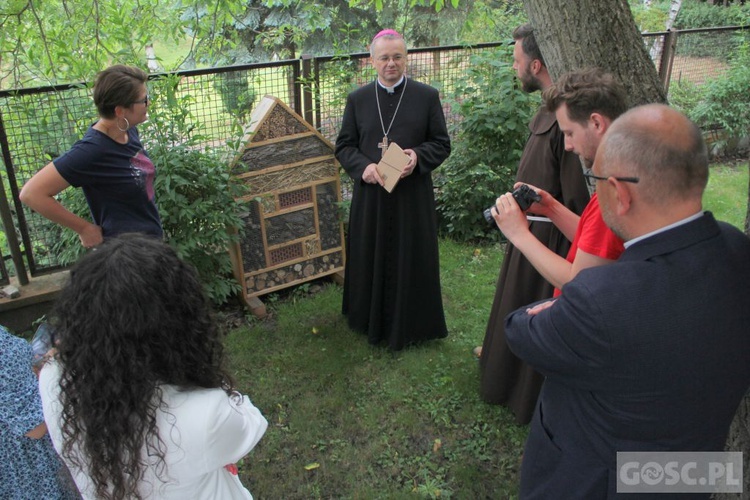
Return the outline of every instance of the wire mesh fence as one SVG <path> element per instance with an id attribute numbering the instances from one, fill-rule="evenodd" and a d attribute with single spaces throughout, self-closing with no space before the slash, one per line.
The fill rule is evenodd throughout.
<path id="1" fill-rule="evenodd" d="M 61 230 L 45 219 L 24 209 L 17 198 L 20 187 L 42 167 L 67 150 L 83 133 L 88 125 L 96 119 L 96 112 L 92 105 L 88 90 L 82 85 L 55 88 L 54 87 L 24 91 L 0 100 L 0 114 L 5 134 L 3 138 L 3 155 L 10 192 L 21 240 L 25 249 L 27 264 L 32 274 L 56 267 L 57 263 L 52 251 L 52 244 L 59 236 Z M 8 156 L 11 160 L 13 169 L 8 167 Z M 9 154 L 5 155 L 6 143 Z"/>
<path id="2" fill-rule="evenodd" d="M 177 96 L 191 96 L 190 114 L 205 136 L 216 142 L 224 142 L 232 136 L 234 124 L 247 122 L 254 104 L 265 95 L 273 95 L 294 107 L 300 84 L 297 80 L 299 72 L 297 61 L 283 61 L 278 63 L 237 66 L 190 72 L 178 72 L 179 80 Z M 154 101 L 158 106 L 158 98 Z"/>
<path id="3" fill-rule="evenodd" d="M 2 253 L 2 249 L 0 247 L 0 285 L 7 285 L 10 281 L 10 277 L 7 268 L 5 264 L 5 258 Z"/>
<path id="4" fill-rule="evenodd" d="M 9 193 L 8 199 L 13 201 L 12 211 L 15 217 L 26 263 L 32 276 L 58 269 L 62 266 L 58 249 L 62 228 L 22 205 L 18 198 L 19 188 L 40 169 L 69 149 L 98 117 L 90 96 L 90 83 L 0 92 L 0 117 L 4 131 L 0 136 Z M 294 103 L 299 90 L 297 61 L 211 69 L 176 73 L 177 79 L 176 96 L 189 103 L 189 115 L 209 145 L 221 145 L 233 137 L 233 126 L 247 121 L 254 102 L 266 94 L 275 95 L 287 102 Z M 158 85 L 150 85 L 152 111 L 157 111 L 159 106 L 166 106 L 166 96 L 160 94 Z M 163 75 L 154 75 L 155 80 Z"/>
<path id="5" fill-rule="evenodd" d="M 369 53 L 359 53 L 336 57 L 324 57 L 171 73 L 177 80 L 175 94 L 188 98 L 190 116 L 210 144 L 218 146 L 237 139 L 238 125 L 247 124 L 253 105 L 265 95 L 274 95 L 311 122 L 331 142 L 335 141 L 348 93 L 373 79 L 375 74 L 369 63 Z M 22 253 L 32 276 L 62 267 L 55 245 L 60 240 L 61 228 L 22 206 L 17 198 L 20 187 L 43 166 L 67 150 L 97 118 L 90 96 L 89 83 L 13 91 L 0 91 L 0 143 L 6 176 L 3 182 L 11 204 L 7 209 L 12 213 L 23 249 L 1 249 L 6 257 L 14 251 Z M 702 85 L 729 70 L 729 57 L 748 41 L 749 31 L 735 27 L 649 34 L 644 35 L 644 42 L 649 48 L 662 43 L 668 58 L 653 56 L 657 70 L 671 69 L 671 84 Z M 473 54 L 497 50 L 504 44 L 440 47 L 411 50 L 409 54 L 409 76 L 435 87 L 440 91 L 449 130 L 457 131 L 461 117 L 453 112 L 449 103 L 457 83 L 465 74 Z M 166 97 L 158 94 L 158 85 L 153 85 L 151 110 L 157 111 Z M 660 67 L 666 59 L 669 68 Z M 152 75 L 157 80 L 165 75 Z"/>
<path id="6" fill-rule="evenodd" d="M 717 29 L 713 30 L 688 30 L 679 32 L 678 40 L 674 56 L 671 77 L 671 84 L 680 84 L 687 83 L 697 85 L 705 84 L 728 71 L 731 60 L 743 46 L 750 44 L 750 29 Z"/>
<path id="7" fill-rule="evenodd" d="M 329 57 L 316 59 L 315 72 L 316 99 L 315 106 L 316 126 L 328 140 L 335 141 L 342 118 L 347 96 L 353 90 L 375 79 L 375 72 L 369 63 L 369 53 L 359 53 L 344 57 Z M 495 50 L 503 43 L 489 43 L 473 46 L 452 46 L 410 50 L 408 69 L 409 77 L 432 86 L 439 90 L 449 130 L 456 131 L 461 117 L 452 111 L 448 97 L 452 95 L 456 84 L 464 75 L 473 54 Z"/>

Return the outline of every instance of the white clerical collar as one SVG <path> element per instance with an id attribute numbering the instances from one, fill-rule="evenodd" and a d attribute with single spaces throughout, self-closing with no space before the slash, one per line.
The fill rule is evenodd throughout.
<path id="1" fill-rule="evenodd" d="M 389 94 L 393 94 L 395 92 L 395 88 L 402 84 L 405 78 L 404 74 L 402 76 L 398 82 L 394 85 L 390 87 L 383 85 L 380 81 L 378 77 L 377 81 L 378 85 L 382 88 L 386 90 Z"/>
<path id="2" fill-rule="evenodd" d="M 640 241 L 660 233 L 665 232 L 679 226 L 686 224 L 695 220 L 699 218 L 704 215 L 704 211 L 702 210 L 697 213 L 693 215 L 681 220 L 664 227 L 658 229 L 649 233 L 639 236 L 624 243 L 624 247 L 627 248 L 636 243 Z"/>

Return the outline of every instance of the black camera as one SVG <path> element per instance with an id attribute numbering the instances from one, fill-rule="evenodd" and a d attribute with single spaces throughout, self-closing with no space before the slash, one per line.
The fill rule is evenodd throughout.
<path id="1" fill-rule="evenodd" d="M 514 198 L 522 211 L 526 211 L 530 207 L 532 203 L 541 201 L 541 196 L 527 185 L 523 184 L 512 192 L 513 199 Z M 495 222 L 491 212 L 491 207 L 483 211 L 484 218 L 491 224 Z"/>

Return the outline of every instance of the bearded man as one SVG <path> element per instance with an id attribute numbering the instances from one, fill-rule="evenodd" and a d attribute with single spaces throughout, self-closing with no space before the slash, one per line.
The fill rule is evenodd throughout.
<path id="1" fill-rule="evenodd" d="M 504 328 L 504 317 L 519 307 L 553 296 L 554 288 L 516 247 L 509 243 L 503 262 L 483 344 L 480 349 L 480 396 L 487 403 L 507 405 L 514 414 L 517 423 L 525 424 L 530 421 L 543 380 L 542 376 L 512 353 L 506 342 Z M 516 181 L 542 189 L 576 215 L 580 215 L 590 199 L 579 157 L 571 151 L 566 151 L 564 137 L 554 113 L 542 106 L 529 124 L 530 133 L 518 169 Z M 514 30 L 514 68 L 525 92 L 543 91 L 553 84 L 535 39 L 533 27 L 527 23 Z M 571 242 L 550 221 L 530 221 L 529 229 L 533 236 L 556 254 L 562 256 L 568 253 Z"/>

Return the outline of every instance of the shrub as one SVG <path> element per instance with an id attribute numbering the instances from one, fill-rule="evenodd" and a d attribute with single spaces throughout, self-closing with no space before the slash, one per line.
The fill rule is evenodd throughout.
<path id="1" fill-rule="evenodd" d="M 730 68 L 728 72 L 705 85 L 702 98 L 690 112 L 689 116 L 702 128 L 723 128 L 732 137 L 739 137 L 747 134 L 750 129 L 750 69 L 750 46 L 744 45 L 731 63 Z"/>
<path id="2" fill-rule="evenodd" d="M 44 226 L 46 229 L 45 234 L 51 235 L 44 238 L 45 241 L 51 241 L 50 250 L 52 254 L 57 256 L 57 260 L 63 267 L 74 263 L 85 254 L 85 249 L 81 244 L 77 233 L 45 219 Z M 82 218 L 87 220 L 91 220 L 91 215 L 82 189 L 66 189 L 58 195 L 58 199 L 62 205 L 66 207 L 69 211 Z M 36 248 L 35 253 L 40 250 L 40 248 Z"/>
<path id="3" fill-rule="evenodd" d="M 452 102 L 452 108 L 462 116 L 461 127 L 452 154 L 436 175 L 436 195 L 441 233 L 460 241 L 495 240 L 497 230 L 487 223 L 482 216 L 482 211 L 490 205 L 498 195 L 511 189 L 524 144 L 528 136 L 528 124 L 536 99 L 518 88 L 516 78 L 511 66 L 512 55 L 507 47 L 472 56 L 466 77 L 457 83 Z"/>
<path id="4" fill-rule="evenodd" d="M 746 5 L 735 4 L 728 6 L 719 6 L 713 5 L 708 2 L 683 2 L 679 13 L 675 21 L 675 28 L 679 29 L 700 28 L 727 26 L 741 26 L 750 23 L 750 5 Z"/>
<path id="5" fill-rule="evenodd" d="M 150 119 L 144 128 L 143 138 L 149 155 L 158 169 L 154 187 L 167 243 L 174 247 L 180 257 L 195 266 L 209 298 L 216 304 L 221 304 L 241 289 L 231 273 L 231 264 L 228 253 L 229 246 L 237 238 L 232 229 L 241 227 L 240 217 L 241 203 L 235 200 L 242 195 L 242 187 L 230 175 L 227 158 L 231 157 L 229 148 L 209 148 L 202 145 L 208 141 L 196 132 L 199 128 L 191 118 L 189 111 L 192 99 L 188 96 L 176 97 L 174 83 L 170 77 L 153 84 L 162 87 L 156 95 L 163 98 L 163 106 L 156 106 L 150 112 Z"/>
<path id="6" fill-rule="evenodd" d="M 704 88 L 688 80 L 672 81 L 669 87 L 669 104 L 689 116 L 691 116 L 696 106 L 703 100 Z"/>
<path id="7" fill-rule="evenodd" d="M 440 217 L 440 229 L 444 234 L 462 242 L 490 240 L 497 237 L 496 227 L 486 222 L 482 215 L 483 211 L 490 206 L 500 193 L 507 191 L 512 183 L 513 173 L 510 167 L 493 168 L 482 162 L 470 164 L 465 156 L 466 152 L 465 148 L 459 147 L 452 155 L 450 165 L 443 165 L 444 172 L 438 178 L 438 210 Z"/>
<path id="8" fill-rule="evenodd" d="M 228 249 L 232 241 L 231 228 L 240 227 L 241 222 L 238 215 L 238 205 L 234 197 L 239 195 L 239 187 L 230 176 L 226 162 L 215 152 L 208 150 L 194 150 L 183 144 L 167 150 L 160 148 L 152 148 L 151 156 L 154 163 L 159 165 L 159 173 L 155 185 L 166 241 L 175 248 L 180 257 L 195 266 L 206 291 L 211 300 L 217 304 L 223 303 L 233 294 L 239 291 L 239 284 L 232 278 Z"/>
<path id="9" fill-rule="evenodd" d="M 249 85 L 247 73 L 242 71 L 229 71 L 231 72 L 217 73 L 214 85 L 221 97 L 225 110 L 232 115 L 243 121 L 249 115 L 256 98 L 255 90 Z"/>

